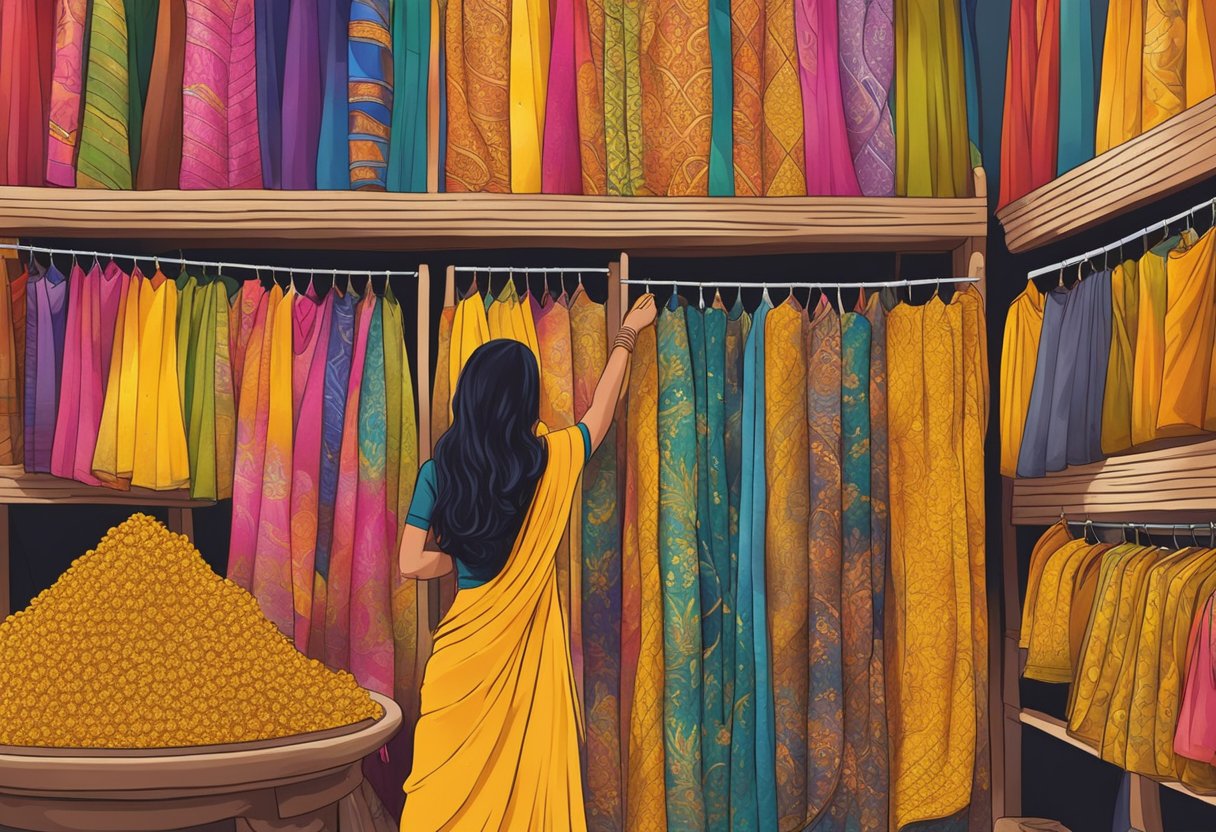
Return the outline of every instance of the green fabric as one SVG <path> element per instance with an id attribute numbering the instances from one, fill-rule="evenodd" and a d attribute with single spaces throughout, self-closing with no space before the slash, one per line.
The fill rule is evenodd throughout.
<path id="1" fill-rule="evenodd" d="M 388 191 L 424 193 L 427 189 L 427 120 L 431 22 L 429 0 L 394 0 L 391 11 L 393 55 L 393 102 L 387 178 Z"/>
<path id="2" fill-rule="evenodd" d="M 217 326 L 216 319 L 222 308 L 226 310 L 226 285 L 218 281 L 200 280 L 183 271 L 176 281 L 178 292 L 177 323 L 177 370 L 179 393 L 185 423 L 189 464 L 191 497 L 198 499 L 214 500 L 217 496 L 214 369 L 216 361 Z"/>
<path id="3" fill-rule="evenodd" d="M 701 657 L 699 575 L 697 548 L 697 451 L 693 380 L 684 309 L 663 312 L 657 323 L 658 376 L 658 433 L 660 498 L 658 522 L 660 571 L 663 577 L 664 691 L 666 809 L 668 829 L 704 829 L 706 820 L 701 781 Z"/>
<path id="4" fill-rule="evenodd" d="M 727 485 L 724 464 L 726 315 L 722 310 L 708 309 L 701 312 L 687 310 L 687 327 L 694 383 L 697 456 L 697 530 L 702 646 L 702 785 L 704 794 L 707 832 L 729 829 L 729 764 L 730 746 L 723 689 L 726 672 L 723 634 L 729 632 L 733 642 L 733 618 L 723 599 L 723 578 L 730 570 L 730 548 Z"/>
<path id="5" fill-rule="evenodd" d="M 152 67 L 160 0 L 124 0 L 128 38 L 128 70 L 129 140 L 131 167 L 133 171 L 138 169 L 141 146 L 143 112 L 146 101 Z"/>
<path id="6" fill-rule="evenodd" d="M 604 50 L 604 90 L 605 136 L 607 163 L 607 190 L 610 195 L 635 196 L 643 187 L 642 144 L 642 99 L 640 75 L 641 35 L 640 0 L 606 0 L 604 5 L 605 25 Z"/>
<path id="7" fill-rule="evenodd" d="M 710 150 L 708 192 L 710 196 L 734 196 L 733 127 L 733 70 L 730 7 L 730 0 L 709 0 L 709 45 L 711 56 L 712 98 L 711 143 Z"/>
<path id="8" fill-rule="evenodd" d="M 132 171 L 129 144 L 129 86 L 127 25 L 122 0 L 93 0 L 89 18 L 89 31 L 83 111 L 80 131 L 77 167 L 77 187 L 128 190 L 132 188 Z"/>

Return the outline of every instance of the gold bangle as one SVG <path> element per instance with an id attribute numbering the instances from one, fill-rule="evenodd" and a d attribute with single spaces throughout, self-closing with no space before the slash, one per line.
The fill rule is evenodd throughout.
<path id="1" fill-rule="evenodd" d="M 637 332 L 631 328 L 625 327 L 621 327 L 614 342 L 614 348 L 619 347 L 623 348 L 628 352 L 632 353 L 636 345 Z"/>

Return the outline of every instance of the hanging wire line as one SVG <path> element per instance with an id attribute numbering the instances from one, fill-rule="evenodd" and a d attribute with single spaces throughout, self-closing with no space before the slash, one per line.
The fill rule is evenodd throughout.
<path id="1" fill-rule="evenodd" d="M 121 254 L 19 244 L 0 244 L 0 249 L 51 254 L 70 255 L 74 257 L 95 258 L 111 260 L 154 261 L 158 263 L 169 263 L 181 265 L 248 270 L 259 274 L 263 271 L 278 273 L 355 277 L 359 276 L 418 277 L 418 270 L 407 270 L 362 269 L 352 270 L 328 269 L 305 267 L 292 267 L 213 261 L 145 255 Z"/>
<path id="2" fill-rule="evenodd" d="M 1193 217 L 1198 212 L 1208 209 L 1213 211 L 1214 224 L 1216 224 L 1216 197 L 1198 204 L 1165 220 L 1157 222 L 1114 242 L 1028 273 L 1027 279 L 1032 280 L 1043 275 L 1052 274 L 1074 265 L 1079 265 L 1121 248 L 1130 243 L 1135 242 L 1157 231 L 1166 230 L 1176 222 Z"/>
<path id="3" fill-rule="evenodd" d="M 665 280 L 627 279 L 620 282 L 626 285 L 659 286 L 709 288 L 755 288 L 759 289 L 832 288 L 846 289 L 851 288 L 891 288 L 948 284 L 974 283 L 983 279 L 977 276 L 949 277 L 924 279 L 852 282 L 821 282 L 811 281 L 789 282 L 772 282 Z"/>
<path id="4" fill-rule="evenodd" d="M 492 274 L 502 274 L 506 273 L 515 274 L 573 274 L 577 273 L 596 274 L 609 274 L 609 268 L 554 267 L 521 267 L 455 266 L 453 270 L 457 273 Z"/>
<path id="5" fill-rule="evenodd" d="M 1165 532 L 1177 532 L 1184 531 L 1207 534 L 1211 536 L 1216 536 L 1216 522 L 1167 524 L 1160 523 L 1110 522 L 1071 520 L 1066 520 L 1068 525 L 1073 526 L 1114 530 L 1126 530 L 1130 531 L 1138 529 L 1147 533 L 1152 530 L 1157 530 Z"/>

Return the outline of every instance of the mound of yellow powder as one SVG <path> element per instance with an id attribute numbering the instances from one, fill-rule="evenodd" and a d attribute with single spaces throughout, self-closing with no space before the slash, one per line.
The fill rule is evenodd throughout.
<path id="1" fill-rule="evenodd" d="M 76 560 L 54 585 L 0 625 L 0 745 L 75 748 L 164 748 L 257 741 L 340 727 L 382 715 L 382 710 L 348 673 L 337 673 L 304 656 L 262 615 L 252 595 L 212 571 L 186 537 L 172 533 L 153 518 L 138 513 L 108 533 L 97 547 Z"/>

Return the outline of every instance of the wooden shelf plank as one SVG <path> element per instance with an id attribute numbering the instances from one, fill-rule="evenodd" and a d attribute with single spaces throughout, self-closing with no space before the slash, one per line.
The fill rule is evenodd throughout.
<path id="1" fill-rule="evenodd" d="M 1055 521 L 1062 511 L 1073 518 L 1154 520 L 1175 517 L 1182 521 L 1205 522 L 1216 518 L 1216 440 L 1208 435 L 1168 447 L 1133 452 L 1088 465 L 1074 467 L 1039 478 L 1016 478 L 1013 484 L 1012 523 L 1024 525 L 1046 525 Z"/>
<path id="2" fill-rule="evenodd" d="M 1153 129 L 1093 159 L 1046 184 L 997 212 L 1005 231 L 1007 248 L 1014 253 L 1034 249 L 1060 238 L 1100 224 L 1216 174 L 1216 96 L 1188 109 Z"/>
<path id="3" fill-rule="evenodd" d="M 1100 759 L 1097 751 L 1076 738 L 1069 735 L 1064 722 L 1047 714 L 1029 709 L 1022 709 L 1019 714 L 1020 722 L 1034 728 L 1090 755 Z M 1153 778 L 1146 778 L 1173 790 L 1210 805 L 1216 806 L 1216 796 L 1197 793 L 1180 782 Z"/>
<path id="4" fill-rule="evenodd" d="M 44 474 L 28 474 L 19 466 L 0 466 L 0 505 L 15 504 L 74 504 L 146 506 L 165 506 L 173 508 L 194 508 L 212 505 L 210 501 L 191 499 L 187 490 L 167 491 L 155 491 L 139 488 L 124 491 L 92 486 Z"/>
<path id="5" fill-rule="evenodd" d="M 110 239 L 118 237 L 173 241 L 174 247 L 196 244 L 259 248 L 318 248 L 406 250 L 551 247 L 622 250 L 651 255 L 732 252 L 792 252 L 846 250 L 955 250 L 968 239 L 987 235 L 986 201 L 983 197 L 954 199 L 801 197 L 797 198 L 677 198 L 478 194 L 422 194 L 278 191 L 105 191 L 78 189 L 0 187 L 0 236 Z"/>

